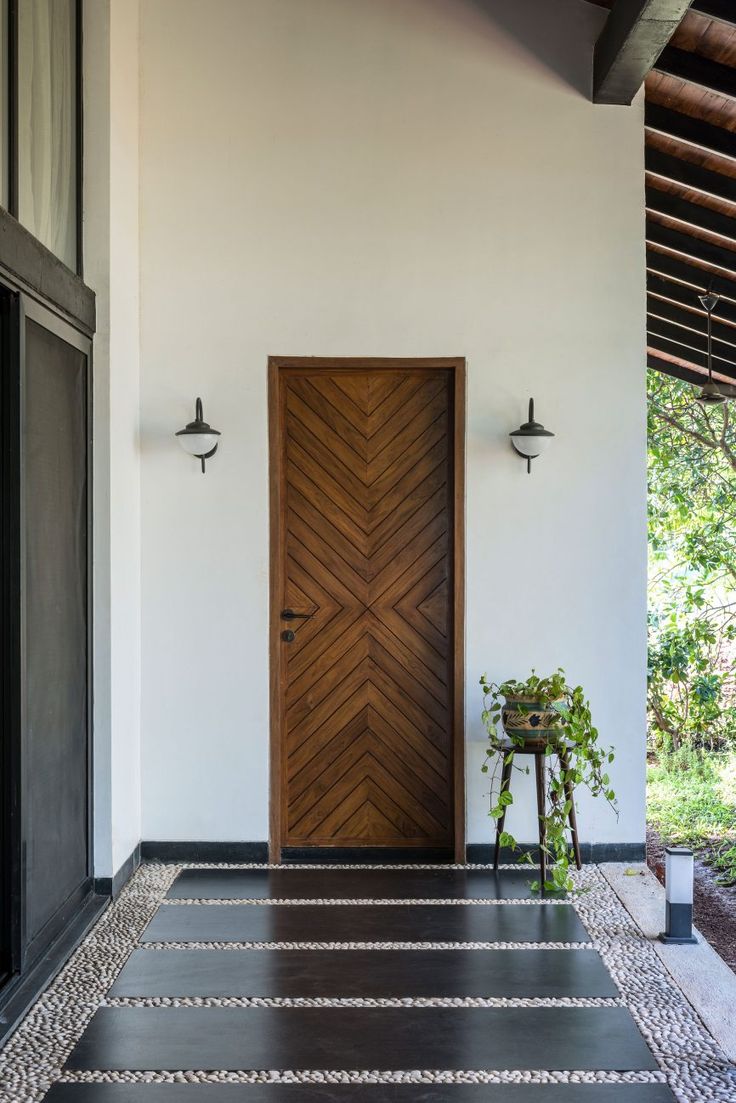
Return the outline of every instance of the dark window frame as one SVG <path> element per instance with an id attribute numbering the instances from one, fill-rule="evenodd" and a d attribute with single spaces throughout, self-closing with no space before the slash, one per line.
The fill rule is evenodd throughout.
<path id="1" fill-rule="evenodd" d="M 71 269 L 15 218 L 18 208 L 18 0 L 8 0 L 7 13 L 8 208 L 0 206 L 0 453 L 0 641 L 0 714 L 5 736 L 0 741 L 0 899 L 0 942 L 6 951 L 0 963 L 0 1045 L 102 910 L 104 903 L 94 880 L 93 785 L 94 778 L 93 645 L 93 401 L 94 360 L 91 346 L 96 326 L 95 294 L 82 280 L 83 132 L 83 39 L 82 0 L 75 0 L 76 32 L 76 270 Z M 87 477 L 87 877 L 45 930 L 46 949 L 39 938 L 32 947 L 27 943 L 24 879 L 25 848 L 22 797 L 23 678 L 21 641 L 22 621 L 22 573 L 21 426 L 22 382 L 20 370 L 24 362 L 24 318 L 32 318 L 69 343 L 83 349 L 87 357 L 86 430 Z"/>

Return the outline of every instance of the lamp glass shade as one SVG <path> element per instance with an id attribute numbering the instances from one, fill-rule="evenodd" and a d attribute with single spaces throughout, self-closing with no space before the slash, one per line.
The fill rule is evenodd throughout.
<path id="1" fill-rule="evenodd" d="M 182 447 L 189 455 L 198 456 L 204 455 L 211 451 L 218 443 L 219 434 L 215 432 L 189 433 L 185 432 L 176 435 Z"/>
<path id="2" fill-rule="evenodd" d="M 666 901 L 671 904 L 693 904 L 693 852 L 686 848 L 672 847 L 665 850 L 665 875 Z"/>
<path id="3" fill-rule="evenodd" d="M 524 456 L 531 457 L 535 457 L 539 455 L 547 449 L 552 439 L 552 434 L 515 434 L 511 433 L 511 439 L 515 449 Z"/>

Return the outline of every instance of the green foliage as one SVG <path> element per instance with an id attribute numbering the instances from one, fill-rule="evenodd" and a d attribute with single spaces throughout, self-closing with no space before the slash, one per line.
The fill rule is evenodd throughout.
<path id="1" fill-rule="evenodd" d="M 568 686 L 564 670 L 559 669 L 553 674 L 541 679 L 533 670 L 526 682 L 512 679 L 499 683 L 489 682 L 485 673 L 480 679 L 484 700 L 481 718 L 488 732 L 489 744 L 481 772 L 491 773 L 490 816 L 497 822 L 513 802 L 512 792 L 499 781 L 502 763 L 511 763 L 516 770 L 514 750 L 508 751 L 507 739 L 516 747 L 523 747 L 525 740 L 520 732 L 499 730 L 502 722 L 502 704 L 507 699 L 514 700 L 520 710 L 536 711 L 539 705 L 559 715 L 559 734 L 548 735 L 545 750 L 547 770 L 546 814 L 544 820 L 546 839 L 545 850 L 549 863 L 544 889 L 551 891 L 564 891 L 573 888 L 570 873 L 571 850 L 567 840 L 567 829 L 571 803 L 567 798 L 566 787 L 586 786 L 594 796 L 603 796 L 616 811 L 616 797 L 605 769 L 614 759 L 614 752 L 599 745 L 599 732 L 593 725 L 589 704 L 581 686 Z M 500 837 L 501 846 L 517 851 L 519 846 L 513 835 L 505 830 Z M 564 768 L 556 751 L 563 745 L 566 752 Z M 531 853 L 523 852 L 519 861 L 532 863 Z M 518 699 L 533 699 L 536 705 L 526 705 Z M 537 880 L 532 886 L 535 891 L 541 890 Z"/>
<path id="2" fill-rule="evenodd" d="M 712 752 L 685 745 L 678 751 L 662 756 L 648 767 L 648 818 L 650 823 L 668 843 L 687 845 L 699 851 L 721 874 L 720 880 L 728 885 L 736 883 L 736 760 L 736 752 Z"/>
<path id="3" fill-rule="evenodd" d="M 712 408 L 695 403 L 692 386 L 650 370 L 649 375 L 649 487 L 648 508 L 649 534 L 648 699 L 650 748 L 665 753 L 685 745 L 721 748 L 736 740 L 736 432 L 728 404 Z"/>

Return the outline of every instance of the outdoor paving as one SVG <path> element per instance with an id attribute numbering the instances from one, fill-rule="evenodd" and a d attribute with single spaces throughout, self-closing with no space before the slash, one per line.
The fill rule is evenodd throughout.
<path id="1" fill-rule="evenodd" d="M 191 867 L 150 863 L 140 869 L 0 1053 L 0 1103 L 214 1103 L 325 1103 L 329 1101 L 388 1103 L 481 1103 L 698 1103 L 736 1100 L 736 1072 L 671 978 L 657 954 L 596 866 L 576 874 L 576 892 L 567 900 L 540 901 L 529 893 L 527 872 L 470 867 Z"/>

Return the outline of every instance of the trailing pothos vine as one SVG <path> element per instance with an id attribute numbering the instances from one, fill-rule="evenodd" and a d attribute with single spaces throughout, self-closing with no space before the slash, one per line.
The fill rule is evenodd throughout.
<path id="1" fill-rule="evenodd" d="M 545 849 L 548 861 L 547 875 L 543 888 L 548 891 L 568 891 L 573 887 L 570 875 L 571 848 L 567 836 L 571 800 L 564 790 L 584 785 L 594 797 L 602 796 L 618 815 L 616 798 L 606 768 L 615 758 L 612 747 L 606 750 L 599 745 L 599 732 L 593 725 L 589 704 L 581 686 L 568 686 L 564 670 L 558 669 L 553 675 L 541 678 L 532 671 L 530 678 L 522 682 L 512 679 L 499 683 L 489 682 L 484 674 L 479 681 L 484 693 L 482 719 L 489 735 L 489 745 L 482 768 L 482 773 L 491 774 L 490 816 L 498 822 L 513 802 L 510 784 L 502 785 L 501 776 L 503 763 L 528 774 L 530 768 L 517 766 L 514 760 L 517 748 L 523 748 L 526 738 L 523 732 L 503 728 L 502 715 L 505 702 L 513 701 L 517 713 L 538 714 L 542 709 L 553 717 L 542 737 L 545 741 L 546 793 L 544 825 Z M 512 833 L 505 830 L 501 833 L 500 845 L 513 851 L 521 850 Z M 533 855 L 528 850 L 520 855 L 520 861 L 533 864 Z M 541 736 L 532 728 L 525 734 L 537 740 Z M 541 891 L 540 881 L 532 883 L 533 891 Z"/>

